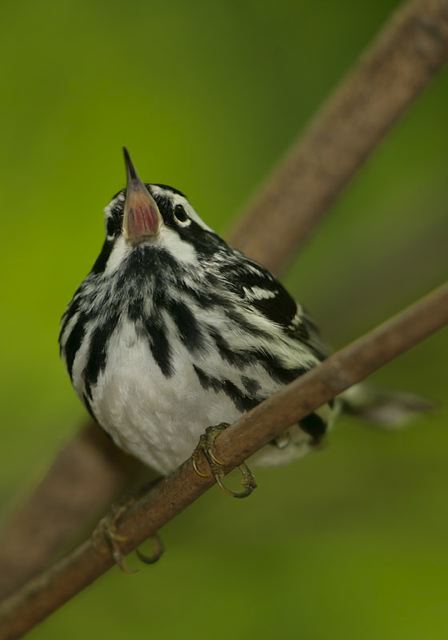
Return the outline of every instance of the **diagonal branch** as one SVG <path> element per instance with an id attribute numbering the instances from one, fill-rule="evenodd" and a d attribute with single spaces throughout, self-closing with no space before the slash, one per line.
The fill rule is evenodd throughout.
<path id="1" fill-rule="evenodd" d="M 216 443 L 217 459 L 224 461 L 224 470 L 229 472 L 262 447 L 311 412 L 433 333 L 448 324 L 448 283 L 335 354 L 327 360 L 246 414 L 236 423 L 220 435 Z M 11 640 L 25 633 L 113 566 L 114 562 L 100 523 L 94 535 L 71 553 L 0 606 L 0 640 Z M 189 458 L 172 476 L 161 481 L 135 504 L 131 502 L 117 532 L 123 541 L 121 548 L 124 553 L 130 552 L 202 495 L 214 482 L 212 476 L 202 477 L 197 475 Z"/>
<path id="2" fill-rule="evenodd" d="M 319 222 L 323 215 L 365 159 L 375 148 L 389 128 L 404 112 L 448 59 L 448 0 L 414 0 L 404 4 L 389 21 L 345 80 L 325 104 L 301 139 L 297 141 L 284 161 L 274 172 L 230 238 L 233 243 L 248 254 L 278 273 Z M 49 559 L 59 552 L 80 527 L 104 510 L 117 493 L 121 493 L 129 481 L 130 459 L 110 445 L 108 439 L 92 424 L 64 446 L 47 475 L 25 505 L 14 515 L 9 525 L 0 534 L 0 599 L 44 567 Z M 35 528 L 36 514 L 40 514 L 39 531 Z M 77 502 L 71 502 L 74 493 L 81 497 Z M 92 473 L 96 479 L 92 484 Z"/>

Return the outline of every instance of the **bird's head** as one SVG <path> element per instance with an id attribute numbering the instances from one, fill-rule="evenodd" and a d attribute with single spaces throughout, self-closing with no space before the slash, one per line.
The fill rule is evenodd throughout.
<path id="1" fill-rule="evenodd" d="M 144 183 L 137 173 L 128 151 L 124 148 L 124 153 L 127 181 L 126 188 L 117 193 L 105 209 L 106 239 L 103 249 L 93 269 L 94 273 L 103 271 L 110 272 L 115 270 L 135 252 L 150 254 L 153 250 L 167 252 L 180 262 L 196 262 L 199 254 L 209 255 L 224 243 L 203 221 L 192 207 L 183 193 L 176 189 L 165 185 Z"/>

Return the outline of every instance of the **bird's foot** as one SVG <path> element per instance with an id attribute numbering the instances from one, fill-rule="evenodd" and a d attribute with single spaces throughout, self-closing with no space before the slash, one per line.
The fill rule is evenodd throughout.
<path id="1" fill-rule="evenodd" d="M 94 537 L 99 537 L 103 540 L 105 540 L 115 562 L 122 572 L 128 575 L 138 572 L 129 568 L 122 550 L 122 545 L 127 542 L 127 537 L 118 532 L 118 527 L 119 521 L 123 516 L 133 505 L 136 500 L 135 498 L 127 496 L 127 498 L 116 505 L 113 505 L 110 513 L 103 518 L 100 522 L 94 533 Z M 136 548 L 136 555 L 144 564 L 153 564 L 159 560 L 164 552 L 164 546 L 158 534 L 155 534 L 151 539 L 154 543 L 154 550 L 151 555 L 147 555 Z"/>
<path id="2" fill-rule="evenodd" d="M 130 507 L 129 502 L 123 503 L 117 505 L 113 505 L 110 512 L 101 520 L 94 533 L 94 536 L 98 542 L 106 543 L 108 549 L 111 554 L 116 565 L 126 574 L 136 573 L 128 567 L 120 545 L 127 541 L 126 537 L 118 532 L 118 526 L 120 518 L 127 512 Z"/>
<path id="3" fill-rule="evenodd" d="M 201 477 L 207 477 L 208 474 L 201 471 L 200 464 L 203 456 L 205 457 L 209 466 L 211 472 L 214 477 L 217 484 L 226 494 L 236 498 L 244 498 L 249 496 L 257 486 L 255 478 L 248 466 L 244 463 L 238 467 L 242 477 L 241 482 L 243 489 L 239 491 L 235 491 L 227 487 L 223 482 L 224 474 L 223 468 L 223 463 L 218 460 L 214 452 L 214 448 L 216 437 L 230 425 L 227 423 L 222 423 L 215 426 L 211 426 L 206 429 L 205 433 L 201 435 L 198 445 L 195 450 L 192 457 L 192 461 L 195 472 Z"/>

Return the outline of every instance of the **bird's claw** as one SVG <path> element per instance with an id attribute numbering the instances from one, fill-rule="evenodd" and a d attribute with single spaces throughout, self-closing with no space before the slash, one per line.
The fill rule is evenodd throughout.
<path id="1" fill-rule="evenodd" d="M 101 536 L 102 539 L 106 541 L 107 545 L 115 563 L 121 570 L 124 573 L 128 575 L 135 573 L 135 570 L 130 569 L 126 563 L 126 561 L 121 549 L 121 544 L 127 541 L 127 537 L 118 533 L 117 529 L 118 523 L 123 514 L 128 510 L 128 505 L 123 504 L 118 506 L 113 506 L 111 513 L 105 516 L 101 521 L 95 532 L 96 535 Z"/>
<path id="2" fill-rule="evenodd" d="M 126 536 L 119 534 L 117 530 L 119 519 L 128 511 L 130 504 L 128 500 L 125 504 L 121 504 L 112 507 L 112 511 L 102 519 L 94 535 L 100 535 L 106 542 L 116 565 L 127 575 L 135 574 L 138 570 L 130 569 L 127 564 L 121 548 L 121 544 L 127 541 Z M 159 560 L 164 552 L 164 546 L 158 534 L 155 534 L 151 539 L 155 541 L 155 549 L 152 555 L 146 555 L 137 548 L 136 553 L 137 557 L 145 564 L 153 564 Z"/>
<path id="3" fill-rule="evenodd" d="M 200 469 L 201 454 L 206 458 L 211 472 L 214 477 L 216 482 L 223 492 L 235 498 L 244 498 L 249 496 L 257 486 L 255 478 L 248 466 L 244 463 L 238 467 L 242 477 L 241 481 L 243 489 L 239 491 L 235 491 L 227 487 L 223 481 L 224 475 L 222 462 L 218 460 L 214 452 L 214 447 L 215 441 L 218 435 L 229 426 L 226 422 L 219 425 L 208 427 L 205 432 L 201 437 L 192 457 L 192 462 L 195 472 L 201 477 L 205 477 L 209 476 Z"/>

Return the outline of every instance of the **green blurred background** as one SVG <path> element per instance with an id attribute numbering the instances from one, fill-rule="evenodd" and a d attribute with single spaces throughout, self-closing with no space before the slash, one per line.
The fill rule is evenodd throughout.
<path id="1" fill-rule="evenodd" d="M 103 240 L 102 208 L 123 183 L 122 144 L 128 145 L 144 179 L 179 186 L 209 223 L 225 234 L 261 181 L 397 5 L 393 0 L 211 1 L 3 1 L 0 8 L 2 230 L 1 421 L 0 501 L 4 514 L 38 480 L 55 453 L 85 417 L 57 354 L 58 319 L 79 281 L 89 269 Z M 115 569 L 29 635 L 36 640 L 94 638 L 101 634 L 108 638 L 274 638 L 393 640 L 448 637 L 447 390 L 448 335 L 446 329 L 385 368 L 375 378 L 378 383 L 419 393 L 439 403 L 437 414 L 417 421 L 411 429 L 389 434 L 366 428 L 353 419 L 341 419 L 324 450 L 292 466 L 257 472 L 259 489 L 248 501 L 236 502 L 213 490 L 161 532 L 168 550 L 162 562 L 128 578 Z M 286 277 L 290 290 L 311 309 L 331 343 L 339 347 L 446 279 L 448 220 L 448 74 L 443 72 L 366 164 Z"/>

